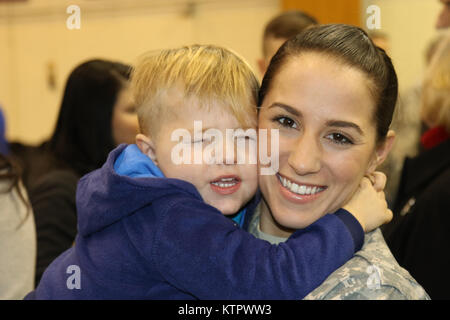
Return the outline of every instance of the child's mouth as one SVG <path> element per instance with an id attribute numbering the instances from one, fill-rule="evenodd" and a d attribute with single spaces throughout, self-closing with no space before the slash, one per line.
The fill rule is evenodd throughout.
<path id="1" fill-rule="evenodd" d="M 241 181 L 238 176 L 233 175 L 231 176 L 222 176 L 217 179 L 213 180 L 215 181 L 210 182 L 211 188 L 214 191 L 222 195 L 226 195 L 231 194 L 235 192 L 240 188 L 241 182 Z"/>

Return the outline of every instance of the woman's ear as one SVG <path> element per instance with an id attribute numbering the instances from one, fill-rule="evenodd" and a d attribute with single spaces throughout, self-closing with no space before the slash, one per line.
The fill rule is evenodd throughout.
<path id="1" fill-rule="evenodd" d="M 385 139 L 384 142 L 377 146 L 376 149 L 375 155 L 370 164 L 368 170 L 367 174 L 373 173 L 379 165 L 380 165 L 384 162 L 392 148 L 395 140 L 395 133 L 393 130 L 389 130 Z"/>
<path id="2" fill-rule="evenodd" d="M 156 151 L 155 146 L 153 142 L 150 137 L 148 137 L 143 134 L 140 133 L 136 135 L 136 143 L 141 152 L 146 155 L 157 165 Z"/>

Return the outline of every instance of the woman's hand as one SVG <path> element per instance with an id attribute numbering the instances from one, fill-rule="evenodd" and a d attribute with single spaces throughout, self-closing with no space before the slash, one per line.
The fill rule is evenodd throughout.
<path id="1" fill-rule="evenodd" d="M 383 190 L 386 182 L 386 176 L 380 172 L 376 172 L 368 177 L 363 178 L 357 190 L 353 196 L 343 208 L 351 213 L 360 223 L 364 231 L 365 232 L 369 232 L 377 228 L 382 225 L 391 221 L 393 216 L 392 212 L 388 207 L 384 192 Z"/>

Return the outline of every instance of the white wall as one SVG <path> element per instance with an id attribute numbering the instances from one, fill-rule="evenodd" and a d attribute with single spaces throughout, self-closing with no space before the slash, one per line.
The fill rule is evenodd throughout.
<path id="1" fill-rule="evenodd" d="M 30 0 L 24 4 L 0 4 L 0 100 L 7 117 L 7 135 L 10 140 L 20 140 L 30 143 L 37 143 L 48 137 L 53 129 L 66 79 L 71 70 L 81 61 L 95 57 L 115 59 L 129 63 L 133 62 L 137 56 L 148 50 L 178 46 L 191 43 L 214 44 L 227 46 L 244 56 L 254 68 L 256 74 L 256 60 L 260 54 L 262 30 L 266 22 L 280 10 L 278 0 L 230 0 L 226 1 L 208 0 L 189 1 L 185 0 L 136 0 L 132 1 L 110 0 L 78 0 L 74 1 L 52 0 Z M 69 30 L 66 26 L 66 21 L 69 16 L 65 11 L 69 4 L 77 4 L 81 10 L 81 28 L 77 30 Z M 48 84 L 48 63 L 53 64 L 56 77 L 56 88 L 51 89 Z M 189 7 L 189 2 L 198 4 Z"/>

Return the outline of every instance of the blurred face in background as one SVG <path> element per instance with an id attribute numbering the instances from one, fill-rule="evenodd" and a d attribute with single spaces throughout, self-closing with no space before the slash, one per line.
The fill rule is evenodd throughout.
<path id="1" fill-rule="evenodd" d="M 264 57 L 258 60 L 258 64 L 261 76 L 263 76 L 265 73 L 270 63 L 271 58 L 274 56 L 277 51 L 286 40 L 288 39 L 284 38 L 277 38 L 273 36 L 270 35 L 263 40 L 264 42 L 263 47 L 264 45 Z"/>
<path id="2" fill-rule="evenodd" d="M 135 143 L 135 138 L 138 133 L 139 128 L 138 125 L 138 120 L 135 105 L 133 101 L 131 90 L 127 85 L 121 90 L 119 91 L 115 105 L 113 110 L 112 123 L 112 134 L 114 142 L 117 145 L 124 143 L 131 144 Z"/>
<path id="3" fill-rule="evenodd" d="M 450 0 L 440 0 L 443 6 L 438 17 L 436 24 L 436 28 L 438 29 L 442 29 L 450 27 Z"/>

